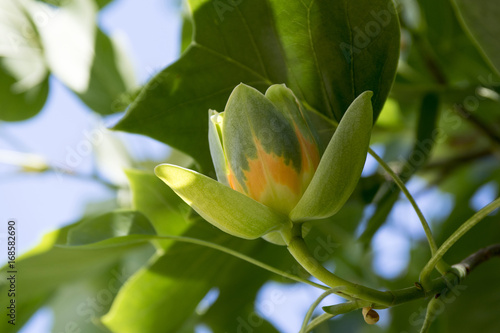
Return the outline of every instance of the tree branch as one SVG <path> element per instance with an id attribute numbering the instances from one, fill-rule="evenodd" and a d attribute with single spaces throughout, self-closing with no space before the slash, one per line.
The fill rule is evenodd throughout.
<path id="1" fill-rule="evenodd" d="M 467 275 L 474 269 L 479 265 L 484 262 L 495 256 L 500 256 L 500 244 L 493 244 L 478 251 L 472 254 L 466 258 L 461 261 L 458 265 L 462 265 L 466 268 Z"/>
<path id="2" fill-rule="evenodd" d="M 465 119 L 469 121 L 477 128 L 487 136 L 497 148 L 500 146 L 500 135 L 492 128 L 480 120 L 470 112 L 465 109 L 463 105 L 459 104 L 455 104 L 454 107 L 457 113 Z"/>

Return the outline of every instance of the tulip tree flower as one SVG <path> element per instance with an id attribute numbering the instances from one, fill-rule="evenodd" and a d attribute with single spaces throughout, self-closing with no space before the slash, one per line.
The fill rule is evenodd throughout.
<path id="1" fill-rule="evenodd" d="M 343 206 L 353 191 L 360 177 L 366 158 L 372 126 L 371 92 L 364 92 L 356 98 L 345 113 L 324 152 L 318 146 L 317 134 L 308 119 L 304 107 L 291 91 L 283 85 L 272 85 L 263 96 L 258 90 L 240 83 L 231 93 L 224 112 L 209 111 L 209 143 L 218 181 L 196 172 L 175 165 L 161 164 L 155 168 L 156 175 L 168 185 L 187 203 L 206 220 L 223 231 L 238 237 L 249 239 L 263 237 L 274 242 L 281 243 L 273 235 L 279 235 L 280 231 L 292 228 L 293 224 L 332 216 Z"/>

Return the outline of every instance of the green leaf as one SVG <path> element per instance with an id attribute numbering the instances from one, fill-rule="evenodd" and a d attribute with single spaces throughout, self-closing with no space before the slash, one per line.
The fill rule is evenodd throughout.
<path id="1" fill-rule="evenodd" d="M 139 170 L 127 170 L 126 174 L 129 180 L 132 193 L 132 202 L 133 208 L 144 214 L 149 220 L 154 227 L 158 235 L 179 235 L 189 227 L 188 218 L 191 208 L 184 202 L 180 199 L 178 195 L 167 186 L 159 179 L 154 174 Z"/>
<path id="2" fill-rule="evenodd" d="M 84 279 L 77 280 L 71 283 L 62 286 L 54 292 L 48 304 L 53 313 L 53 324 L 51 332 L 64 332 L 73 331 L 83 333 L 109 333 L 109 331 L 96 326 L 92 320 L 108 311 L 115 295 L 123 282 L 122 273 L 118 267 L 111 265 L 101 272 L 101 274 Z"/>
<path id="3" fill-rule="evenodd" d="M 372 109 L 371 102 L 372 92 L 364 92 L 352 103 L 342 119 L 322 157 L 312 181 L 297 205 L 290 214 L 290 218 L 295 222 L 332 216 L 343 206 L 352 193 L 360 177 L 365 162 L 371 134 L 372 124 Z"/>
<path id="4" fill-rule="evenodd" d="M 146 217 L 140 213 L 133 211 L 114 211 L 83 222 L 69 230 L 67 241 L 69 245 L 80 245 L 97 242 L 111 238 L 117 238 L 135 234 L 146 235 L 155 235 L 156 233 L 154 228 Z"/>
<path id="5" fill-rule="evenodd" d="M 100 273 L 118 260 L 125 254 L 133 250 L 149 247 L 145 242 L 111 247 L 104 251 L 100 249 L 89 249 L 61 247 L 55 246 L 59 244 L 66 244 L 68 232 L 75 224 L 45 235 L 41 243 L 37 247 L 20 257 L 16 261 L 16 269 L 23 274 L 18 274 L 16 282 L 19 289 L 25 291 L 16 294 L 16 303 L 19 309 L 25 309 L 31 313 L 44 303 L 48 296 L 54 293 L 57 289 L 66 284 L 82 278 L 89 278 Z M 2 295 L 7 295 L 8 284 L 6 278 L 8 267 L 4 266 L 0 271 L 0 291 Z M 21 320 L 16 327 L 20 328 L 25 323 Z M 19 319 L 28 320 L 27 316 L 22 315 Z"/>
<path id="6" fill-rule="evenodd" d="M 102 322 L 114 332 L 130 333 L 135 332 L 157 332 L 160 326 L 163 332 L 177 332 L 193 314 L 198 303 L 212 287 L 211 281 L 217 276 L 222 276 L 221 267 L 232 268 L 236 259 L 219 253 L 215 250 L 195 247 L 189 244 L 175 243 L 165 254 L 159 253 L 150 262 L 147 266 L 137 272 L 127 285 L 121 289 L 109 312 L 102 318 Z M 205 224 L 194 226 L 188 236 L 199 238 L 218 239 L 217 243 L 226 242 L 236 244 L 239 240 L 228 235 L 224 235 Z"/>
<path id="7" fill-rule="evenodd" d="M 411 48 L 411 53 L 408 60 L 418 76 L 427 75 L 427 78 L 417 83 L 425 87 L 424 93 L 429 91 L 429 87 L 434 84 L 445 85 L 461 85 L 465 80 L 474 86 L 479 84 L 484 85 L 487 80 L 491 84 L 499 78 L 495 74 L 491 80 L 491 67 L 485 60 L 481 53 L 464 31 L 454 11 L 452 1 L 446 0 L 418 0 L 421 19 L 422 33 L 413 38 L 414 44 Z M 414 97 L 415 87 L 410 84 L 409 89 Z"/>
<path id="8" fill-rule="evenodd" d="M 196 172 L 176 166 L 163 163 L 155 168 L 155 174 L 168 185 L 187 203 L 206 220 L 223 231 L 238 237 L 250 239 L 255 239 L 288 223 L 287 217 L 277 213 L 254 200 L 210 178 Z"/>
<path id="9" fill-rule="evenodd" d="M 20 288 L 26 288 L 30 293 L 20 294 L 17 299 L 20 303 L 39 296 L 58 287 L 61 283 L 81 277 L 99 270 L 99 269 L 108 265 L 126 252 L 139 245 L 135 244 L 133 245 L 113 248 L 104 252 L 100 250 L 90 250 L 72 249 L 55 247 L 32 256 L 28 254 L 18 260 L 18 269 L 23 271 L 24 275 L 19 277 L 19 282 Z M 50 247 L 54 245 L 54 240 L 64 235 L 64 230 L 61 234 L 57 231 L 46 235 L 42 243 L 42 247 Z M 5 267 L 1 270 L 5 273 Z M 31 286 L 36 286 L 36 288 L 31 288 Z M 63 240 L 59 238 L 58 242 Z"/>
<path id="10" fill-rule="evenodd" d="M 42 294 L 37 297 L 34 297 L 28 300 L 21 302 L 16 301 L 16 309 L 22 309 L 21 311 L 17 310 L 16 315 L 16 325 L 11 325 L 6 321 L 12 319 L 6 316 L 4 321 L 0 321 L 0 328 L 1 332 L 5 333 L 9 333 L 18 332 L 30 319 L 51 297 L 50 293 L 46 292 L 47 293 Z M 1 279 L 6 279 L 9 275 L 0 274 Z M 0 290 L 8 294 L 7 289 L 3 290 L 0 283 Z M 8 300 L 7 298 L 4 299 Z"/>
<path id="11" fill-rule="evenodd" d="M 43 107 L 47 98 L 49 89 L 49 82 L 47 77 L 40 83 L 26 91 L 16 91 L 14 87 L 18 81 L 5 69 L 3 67 L 0 60 L 0 100 L 2 104 L 2 107 L 0 111 L 0 120 L 9 121 L 19 121 L 31 118 L 37 114 Z"/>
<path id="12" fill-rule="evenodd" d="M 129 180 L 132 196 L 132 202 L 133 208 L 141 212 L 147 217 L 154 227 L 158 235 L 179 235 L 186 231 L 192 224 L 189 216 L 192 210 L 179 196 L 162 181 L 152 173 L 136 170 L 127 170 L 126 174 Z M 165 249 L 172 245 L 172 241 L 166 240 L 152 239 L 157 248 Z M 171 161 L 172 155 L 169 159 Z"/>
<path id="13" fill-rule="evenodd" d="M 42 0 L 43 2 L 56 6 L 62 6 L 69 1 L 67 0 Z M 101 9 L 114 0 L 94 0 L 94 1 L 100 9 Z M 71 1 L 75 1 L 73 0 L 68 0 Z"/>
<path id="14" fill-rule="evenodd" d="M 104 319 L 105 324 L 119 331 L 128 331 L 120 325 L 132 326 L 131 331 L 137 325 L 142 326 L 141 332 L 154 332 L 160 322 L 166 331 L 177 331 L 173 328 L 185 327 L 187 322 L 202 321 L 217 330 L 223 328 L 229 331 L 235 330 L 240 323 L 237 318 L 247 318 L 251 316 L 256 319 L 253 307 L 255 295 L 260 287 L 272 273 L 234 257 L 230 257 L 218 251 L 195 245 L 180 242 L 161 250 L 148 267 L 138 272 L 127 286 L 120 292 L 121 296 L 116 303 L 116 312 L 111 312 Z M 223 233 L 200 220 L 184 235 L 222 244 L 278 267 L 288 268 L 292 261 L 286 251 L 275 251 L 274 246 L 262 240 L 247 242 Z M 105 251 L 120 244 L 126 243 L 132 239 L 138 240 L 155 239 L 156 235 L 140 234 L 145 228 L 137 229 L 138 234 L 105 239 L 98 242 L 78 246 L 77 249 L 98 249 Z M 214 307 L 202 317 L 193 313 L 194 309 L 211 287 L 219 287 L 220 295 Z M 78 228 L 78 232 L 89 233 L 95 227 L 91 220 L 84 228 Z M 115 223 L 111 219 L 101 221 L 105 230 L 112 229 Z M 275 332 L 271 325 L 263 321 L 263 328 L 270 332 Z M 148 297 L 146 309 L 137 298 Z M 238 299 L 227 303 L 226 299 L 232 299 L 238 289 Z M 80 306 L 87 316 L 92 309 Z M 82 282 L 71 287 L 80 288 Z M 170 318 L 169 322 L 164 321 L 165 316 Z M 102 312 L 93 311 L 94 316 Z M 63 289 L 64 296 L 69 288 Z M 184 267 L 179 272 L 178 267 Z M 227 317 L 229 313 L 233 319 Z M 113 234 L 107 233 L 110 238 Z M 140 309 L 134 308 L 140 305 Z"/>
<path id="15" fill-rule="evenodd" d="M 0 102 L 2 106 L 0 110 L 0 120 L 11 121 L 19 121 L 27 119 L 37 114 L 43 106 L 46 100 L 49 88 L 48 77 L 48 70 L 43 57 L 43 49 L 40 44 L 40 37 L 37 29 L 26 9 L 26 3 L 10 0 L 0 2 L 0 36 L 3 36 L 0 40 Z"/>
<path id="16" fill-rule="evenodd" d="M 90 76 L 86 90 L 80 92 L 76 92 L 82 101 L 92 109 L 97 112 L 104 115 L 124 111 L 128 103 L 128 93 L 132 93 L 136 85 L 132 62 L 126 56 L 125 51 L 117 41 L 107 36 L 99 29 L 97 29 L 95 35 L 94 57 L 89 72 Z"/>
<path id="17" fill-rule="evenodd" d="M 500 60 L 498 56 L 500 52 L 500 46 L 498 42 L 498 37 L 500 34 L 500 24 L 498 18 L 500 15 L 500 4 L 495 1 L 490 1 L 452 0 L 454 6 L 460 21 L 466 31 L 468 32 L 479 49 L 496 72 L 500 75 Z"/>
<path id="18" fill-rule="evenodd" d="M 266 283 L 268 279 L 274 276 L 267 271 L 243 262 L 238 262 L 236 268 L 230 271 L 226 268 L 226 274 L 220 274 L 215 282 L 219 289 L 219 295 L 216 301 L 200 319 L 204 323 L 210 327 L 213 332 L 237 332 L 239 328 L 244 331 L 250 327 L 249 320 L 253 323 L 259 320 L 262 324 L 258 326 L 258 333 L 278 333 L 278 330 L 260 316 L 260 311 L 256 311 L 256 304 L 267 314 L 277 310 L 277 308 L 286 302 L 286 296 L 282 295 L 278 292 L 274 293 L 272 297 L 268 298 L 261 303 L 256 303 L 256 299 L 258 293 L 262 285 Z M 276 251 L 276 247 L 265 241 L 259 240 L 251 250 L 252 257 L 266 262 L 275 267 L 281 267 L 286 270 L 295 265 L 293 258 L 285 251 Z"/>
<path id="19" fill-rule="evenodd" d="M 57 8 L 41 2 L 27 1 L 27 9 L 33 18 L 41 15 L 44 19 L 33 20 L 39 32 L 45 60 L 51 72 L 73 91 L 82 92 L 86 90 L 90 77 L 90 70 L 94 55 L 95 31 L 95 23 L 97 8 L 93 0 L 75 0 L 65 2 L 61 7 Z"/>
<path id="20" fill-rule="evenodd" d="M 148 333 L 158 332 L 158 326 L 164 332 L 178 332 L 187 325 L 201 320 L 214 328 L 214 332 L 219 332 L 218 327 L 228 328 L 228 331 L 235 331 L 240 323 L 237 317 L 248 318 L 248 313 L 254 313 L 253 305 L 255 294 L 260 285 L 266 280 L 270 273 L 245 262 L 212 249 L 184 243 L 175 243 L 166 253 L 162 251 L 143 269 L 135 274 L 120 291 L 109 313 L 102 318 L 102 322 L 114 332 L 141 332 Z M 272 251 L 274 246 L 262 240 L 245 241 L 223 233 L 200 220 L 195 224 L 183 236 L 207 240 L 233 249 L 279 266 L 286 264 L 288 270 L 292 267 L 289 255 L 284 251 Z M 214 287 L 220 290 L 219 298 L 204 316 L 195 311 L 202 298 Z M 236 298 L 231 304 L 226 300 Z M 230 311 L 220 312 L 229 307 Z M 270 326 L 266 322 L 264 328 Z"/>
<path id="21" fill-rule="evenodd" d="M 181 45 L 180 49 L 181 53 L 188 49 L 188 48 L 191 44 L 193 35 L 193 25 L 192 18 L 190 14 L 187 10 L 183 10 L 182 15 L 182 26 L 181 41 Z"/>
<path id="22" fill-rule="evenodd" d="M 133 274 L 152 256 L 153 248 L 144 248 L 139 250 L 128 253 L 117 262 L 108 266 L 97 274 L 73 281 L 63 285 L 52 293 L 48 305 L 54 314 L 52 332 L 106 333 L 110 333 L 99 321 L 99 317 L 108 312 L 111 305 L 122 286 L 128 279 Z"/>
<path id="23" fill-rule="evenodd" d="M 33 3 L 28 7 L 33 18 L 42 13 L 50 20 L 50 24 L 46 24 L 41 20 L 36 20 L 43 47 L 45 60 L 52 73 L 74 92 L 78 95 L 83 102 L 96 112 L 103 114 L 109 114 L 125 110 L 126 104 L 121 100 L 122 94 L 133 89 L 135 84 L 132 67 L 119 45 L 103 33 L 95 24 L 98 10 L 97 4 L 92 0 L 75 0 L 62 3 L 60 7 L 56 8 L 41 2 Z"/>
<path id="24" fill-rule="evenodd" d="M 340 119 L 347 108 L 357 95 L 366 90 L 374 90 L 374 120 L 380 111 L 391 86 L 397 64 L 399 48 L 399 25 L 392 2 L 387 0 L 327 1 L 299 1 L 259 0 L 242 2 L 237 5 L 222 3 L 229 9 L 225 12 L 220 3 L 207 0 L 190 0 L 189 4 L 195 29 L 194 39 L 179 61 L 165 69 L 149 82 L 115 129 L 147 135 L 194 156 L 205 172 L 212 170 L 207 141 L 208 130 L 206 114 L 208 109 L 222 110 L 230 93 L 236 85 L 243 82 L 264 92 L 272 83 L 284 83 L 303 101 L 331 118 Z"/>
<path id="25" fill-rule="evenodd" d="M 96 4 L 98 5 L 99 9 L 102 9 L 103 8 L 111 2 L 114 0 L 95 0 Z"/>

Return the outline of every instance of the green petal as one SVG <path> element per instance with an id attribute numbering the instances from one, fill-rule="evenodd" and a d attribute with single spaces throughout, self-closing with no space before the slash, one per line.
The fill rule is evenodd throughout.
<path id="1" fill-rule="evenodd" d="M 219 113 L 213 110 L 209 110 L 209 143 L 210 151 L 212 159 L 215 169 L 218 181 L 229 187 L 229 183 L 227 177 L 227 164 L 225 156 L 223 149 L 222 134 L 222 125 L 223 113 Z"/>
<path id="2" fill-rule="evenodd" d="M 301 166 L 300 146 L 293 128 L 290 123 L 280 111 L 259 91 L 247 85 L 241 84 L 234 89 L 229 98 L 224 113 L 223 141 L 224 149 L 230 168 L 240 183 L 244 188 L 246 179 L 244 171 L 250 171 L 249 160 L 262 160 L 258 152 L 260 146 L 268 154 L 283 158 L 285 164 L 290 165 L 299 173 Z"/>
<path id="3" fill-rule="evenodd" d="M 348 108 L 328 145 L 312 180 L 300 201 L 290 213 L 291 221 L 298 222 L 313 219 L 325 218 L 334 215 L 344 204 L 352 193 L 360 177 L 365 162 L 371 134 L 373 114 L 371 100 L 373 93 L 368 91 L 358 96 Z"/>
<path id="4" fill-rule="evenodd" d="M 287 88 L 285 84 L 276 84 L 269 87 L 265 93 L 265 97 L 270 100 L 281 113 L 295 126 L 305 139 L 317 145 L 318 141 L 318 136 L 308 118 L 304 107 L 295 96 L 291 89 Z"/>
<path id="5" fill-rule="evenodd" d="M 232 235 L 247 239 L 254 239 L 262 236 L 269 232 L 277 230 L 284 225 L 290 223 L 287 217 L 278 213 L 248 197 L 212 179 L 194 171 L 168 164 L 160 164 L 155 169 L 156 175 L 175 191 L 178 195 L 206 220 L 218 228 Z"/>

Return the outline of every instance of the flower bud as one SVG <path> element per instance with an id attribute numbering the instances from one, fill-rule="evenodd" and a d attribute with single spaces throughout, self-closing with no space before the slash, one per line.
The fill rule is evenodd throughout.
<path id="1" fill-rule="evenodd" d="M 219 181 L 263 204 L 279 212 L 287 215 L 294 208 L 309 184 L 319 163 L 320 155 L 316 140 L 303 114 L 303 108 L 290 90 L 282 85 L 270 86 L 265 96 L 255 89 L 241 84 L 235 88 L 228 101 L 225 112 L 221 113 L 210 111 L 210 148 Z"/>
<path id="2" fill-rule="evenodd" d="M 360 177 L 366 157 L 372 126 L 371 92 L 365 92 L 358 96 L 347 110 L 324 151 L 318 147 L 318 136 L 308 119 L 307 111 L 289 89 L 282 85 L 272 85 L 264 95 L 254 88 L 240 84 L 231 93 L 224 112 L 209 111 L 209 145 L 217 176 L 219 182 L 194 171 L 167 164 L 156 166 L 155 173 L 207 221 L 224 231 L 238 237 L 252 239 L 260 237 L 277 244 L 285 244 L 280 234 L 283 229 L 292 228 L 292 224 L 332 216 L 344 205 L 354 189 Z"/>
<path id="3" fill-rule="evenodd" d="M 366 323 L 372 325 L 378 322 L 379 320 L 379 314 L 374 310 L 370 307 L 364 307 L 362 310 L 362 312 L 364 319 Z"/>

